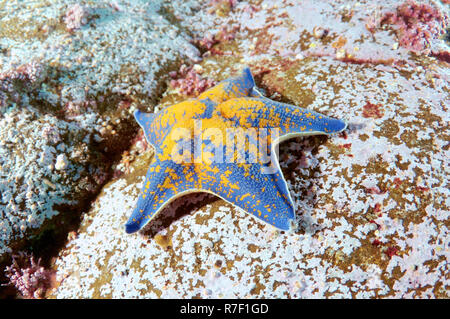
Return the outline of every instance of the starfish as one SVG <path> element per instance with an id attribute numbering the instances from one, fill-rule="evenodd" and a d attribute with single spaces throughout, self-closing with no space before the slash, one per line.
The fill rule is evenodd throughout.
<path id="1" fill-rule="evenodd" d="M 126 233 L 132 233 L 141 229 L 169 203 L 176 198 L 191 192 L 206 192 L 211 193 L 240 208 L 265 222 L 282 230 L 289 230 L 295 217 L 293 202 L 276 156 L 276 147 L 283 140 L 294 137 L 321 134 L 331 134 L 343 131 L 347 126 L 345 122 L 308 110 L 293 105 L 277 102 L 264 97 L 256 87 L 250 70 L 247 66 L 240 76 L 226 80 L 204 92 L 197 97 L 168 107 L 156 113 L 135 112 L 135 118 L 144 131 L 145 139 L 155 148 L 155 154 L 150 162 L 147 174 L 135 208 L 125 227 Z"/>

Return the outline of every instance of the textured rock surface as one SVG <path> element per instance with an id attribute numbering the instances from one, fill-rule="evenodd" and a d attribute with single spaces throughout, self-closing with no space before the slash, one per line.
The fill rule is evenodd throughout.
<path id="1" fill-rule="evenodd" d="M 78 215 L 108 177 L 111 161 L 127 148 L 137 128 L 129 112 L 130 105 L 143 102 L 151 106 L 165 86 L 168 71 L 180 64 L 182 60 L 198 59 L 199 52 L 190 42 L 190 37 L 183 28 L 171 23 L 174 18 L 169 5 L 161 1 L 85 1 L 79 4 L 75 1 L 52 0 L 48 1 L 0 1 L 0 139 L 1 165 L 0 188 L 1 194 L 0 219 L 0 262 L 16 247 L 42 230 L 46 221 L 62 212 Z M 197 5 L 186 3 L 178 8 L 181 13 Z"/>
<path id="2" fill-rule="evenodd" d="M 135 203 L 150 154 L 142 154 L 131 167 L 131 173 L 109 184 L 85 218 L 78 234 L 61 253 L 55 265 L 62 283 L 53 293 L 54 297 L 283 297 L 448 297 L 447 261 L 449 256 L 448 237 L 448 105 L 448 66 L 432 58 L 413 55 L 398 45 L 396 34 L 383 29 L 369 31 L 366 27 L 370 3 L 348 4 L 344 2 L 305 2 L 290 4 L 284 1 L 241 3 L 224 10 L 211 9 L 211 20 L 218 24 L 212 33 L 217 35 L 221 23 L 240 25 L 234 41 L 213 46 L 198 69 L 216 80 L 222 80 L 245 64 L 250 64 L 257 74 L 257 81 L 271 96 L 344 119 L 350 124 L 346 134 L 329 138 L 314 137 L 285 142 L 280 149 L 280 161 L 297 208 L 298 230 L 281 233 L 219 200 L 204 204 L 205 198 L 193 195 L 177 203 L 178 213 L 169 208 L 143 232 L 135 236 L 124 235 L 123 226 Z M 162 106 L 172 103 L 180 97 L 170 91 L 161 102 Z M 401 2 L 389 1 L 382 12 L 393 11 Z M 202 43 L 217 43 L 213 36 L 207 36 Z M 185 19 L 194 26 L 198 16 Z M 436 46 L 445 46 L 441 40 L 433 37 Z M 199 203 L 185 206 L 193 200 Z"/>
<path id="3" fill-rule="evenodd" d="M 0 45 L 4 53 L 2 60 L 2 70 L 7 70 L 35 59 L 48 67 L 49 73 L 44 85 L 32 92 L 35 100 L 62 107 L 69 103 L 82 107 L 88 102 L 92 104 L 101 103 L 100 95 L 105 99 L 111 98 L 111 92 L 127 95 L 139 95 L 151 100 L 155 91 L 163 83 L 158 79 L 176 60 L 188 58 L 198 59 L 198 50 L 189 43 L 189 36 L 170 21 L 175 18 L 170 14 L 168 6 L 164 1 L 85 1 L 80 5 L 75 1 L 53 0 L 44 2 L 2 1 Z M 178 10 L 188 9 L 186 4 Z"/>
<path id="4" fill-rule="evenodd" d="M 79 237 L 70 243 L 62 258 L 57 261 L 58 273 L 65 280 L 56 293 L 57 297 L 143 297 L 332 297 L 373 297 L 378 296 L 411 297 L 446 296 L 445 274 L 448 255 L 447 229 L 448 203 L 437 198 L 448 198 L 444 165 L 446 156 L 444 150 L 446 133 L 438 131 L 447 117 L 441 103 L 445 95 L 442 88 L 422 88 L 424 95 L 411 96 L 411 84 L 420 77 L 420 73 L 407 80 L 395 70 L 349 65 L 325 59 L 301 61 L 295 68 L 289 67 L 289 74 L 298 74 L 298 81 L 292 76 L 283 76 L 283 81 L 294 82 L 296 87 L 308 90 L 315 84 L 321 84 L 320 98 L 315 98 L 309 107 L 332 115 L 343 114 L 350 124 L 347 135 L 328 139 L 312 138 L 284 143 L 281 148 L 281 163 L 297 208 L 299 229 L 295 232 L 281 234 L 268 226 L 264 226 L 250 216 L 219 201 L 196 210 L 181 218 L 173 218 L 168 211 L 151 225 L 156 230 L 160 224 L 169 225 L 158 231 L 149 229 L 139 236 L 124 236 L 123 225 L 135 203 L 139 185 L 120 180 L 108 186 L 84 222 Z M 368 101 L 380 107 L 381 116 L 367 116 L 364 111 Z M 92 266 L 92 256 L 96 256 L 96 266 Z"/>
<path id="5" fill-rule="evenodd" d="M 49 201 L 59 201 L 65 190 L 59 183 L 69 180 L 69 193 L 79 186 L 74 177 L 96 168 L 100 160 L 89 160 L 82 165 L 72 160 L 68 150 L 82 142 L 84 134 L 99 135 L 109 146 L 120 140 L 104 133 L 106 116 L 115 121 L 114 112 L 124 108 L 127 114 L 131 104 L 141 104 L 150 110 L 178 61 L 196 56 L 196 49 L 188 43 L 190 34 L 202 51 L 203 61 L 192 68 L 203 77 L 218 81 L 233 75 L 245 65 L 251 66 L 258 85 L 273 99 L 288 102 L 346 120 L 350 124 L 345 134 L 328 138 L 312 137 L 284 142 L 280 147 L 280 163 L 296 206 L 298 229 L 281 233 L 222 201 L 206 195 L 191 195 L 177 200 L 143 231 L 134 235 L 126 235 L 123 226 L 132 211 L 152 153 L 138 135 L 117 166 L 124 174 L 109 181 L 84 217 L 77 231 L 68 235 L 67 243 L 52 264 L 59 284 L 49 295 L 54 298 L 125 297 L 135 298 L 202 297 L 263 297 L 298 298 L 383 297 L 448 298 L 448 247 L 449 194 L 448 65 L 432 55 L 442 57 L 448 48 L 442 38 L 448 18 L 441 2 L 422 1 L 440 14 L 427 16 L 425 21 L 413 20 L 406 30 L 420 29 L 414 46 L 408 46 L 396 20 L 384 19 L 387 15 L 396 14 L 404 1 L 387 1 L 378 6 L 371 1 L 281 1 L 206 1 L 201 4 L 181 1 L 168 5 L 153 1 L 85 2 L 74 8 L 75 1 L 51 1 L 39 13 L 46 18 L 39 27 L 23 26 L 30 8 L 21 6 L 22 16 L 15 25 L 23 32 L 26 41 L 13 42 L 1 28 L 0 49 L 10 46 L 9 53 L 2 55 L 2 118 L 0 151 L 18 164 L 5 163 L 23 171 L 24 181 L 8 180 L 13 174 L 2 168 L 2 187 L 10 197 L 20 188 L 25 205 L 11 202 L 1 217 L 6 226 L 19 234 L 25 218 L 54 214 L 50 208 L 34 214 L 27 205 L 40 204 L 44 176 L 49 166 L 34 163 L 32 158 L 52 159 L 53 173 L 47 178 L 57 189 L 46 195 Z M 169 86 L 156 110 L 187 97 Z M 49 122 L 59 129 L 38 144 L 29 134 L 42 131 Z M 170 42 L 164 52 L 165 41 L 143 43 L 142 36 L 155 35 Z M 38 190 L 27 199 L 26 181 Z M 18 2 L 2 2 L 2 7 L 12 11 Z M 24 158 L 35 171 L 29 173 L 20 162 Z M 92 57 L 78 63 L 75 52 Z M 34 68 L 28 68 L 26 56 L 35 57 Z M 65 131 L 78 132 L 74 140 L 66 139 Z M 22 208 L 19 215 L 11 214 L 13 204 Z M 49 54 L 44 48 L 46 40 L 49 46 L 59 43 Z M 20 147 L 14 144 L 14 138 L 22 138 L 27 135 Z M 15 121 L 25 124 L 15 131 L 11 128 Z M 28 152 L 27 148 L 37 148 L 23 157 L 13 154 Z M 60 108 L 63 120 L 47 113 L 57 113 Z M 129 115 L 117 115 L 123 121 L 129 121 Z M 165 27 L 175 29 L 173 40 L 170 33 Z M 47 24 L 49 34 L 40 34 Z M 67 144 L 63 153 L 57 144 Z M 37 114 L 24 109 L 39 108 Z M 166 68 L 167 61 L 172 61 L 174 66 Z"/>
<path id="6" fill-rule="evenodd" d="M 80 198 L 87 197 L 97 190 L 98 186 L 106 176 L 106 165 L 101 163 L 104 159 L 102 154 L 88 148 L 96 137 L 101 138 L 94 132 L 102 126 L 97 124 L 95 114 L 80 116 L 78 123 L 74 122 L 70 123 L 58 119 L 52 115 L 45 115 L 25 109 L 7 112 L 0 120 L 0 159 L 1 173 L 0 189 L 2 204 L 0 210 L 0 256 L 8 253 L 24 239 L 39 232 L 44 223 L 61 211 L 73 211 L 75 207 L 80 206 Z"/>

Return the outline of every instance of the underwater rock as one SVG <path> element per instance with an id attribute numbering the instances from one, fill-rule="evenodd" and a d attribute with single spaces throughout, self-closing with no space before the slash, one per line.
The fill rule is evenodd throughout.
<path id="1" fill-rule="evenodd" d="M 60 284 L 51 294 L 51 298 L 181 298 L 247 298 L 449 298 L 446 287 L 448 198 L 447 177 L 448 145 L 447 74 L 448 64 L 421 51 L 415 54 L 399 44 L 397 33 L 378 23 L 385 12 L 395 12 L 405 1 L 387 0 L 382 5 L 369 1 L 348 2 L 312 1 L 232 1 L 226 10 L 216 8 L 217 1 L 203 6 L 195 1 L 176 1 L 166 5 L 159 1 L 117 1 L 113 7 L 101 1 L 91 6 L 89 22 L 71 33 L 59 25 L 69 6 L 68 1 L 54 1 L 55 10 L 42 9 L 42 14 L 52 14 L 60 21 L 47 31 L 42 43 L 40 30 L 26 29 L 30 39 L 23 46 L 6 37 L 8 29 L 1 29 L 0 48 L 12 52 L 1 72 L 26 63 L 24 56 L 42 56 L 40 61 L 51 68 L 40 89 L 27 92 L 30 101 L 40 100 L 64 109 L 70 101 L 75 117 L 84 110 L 86 100 L 92 97 L 100 107 L 96 113 L 121 105 L 126 112 L 135 101 L 152 111 L 151 94 L 164 107 L 181 98 L 172 91 L 160 96 L 170 72 L 179 69 L 178 59 L 194 59 L 200 55 L 183 31 L 187 29 L 194 39 L 205 39 L 203 61 L 199 63 L 202 77 L 221 81 L 248 64 L 254 71 L 256 83 L 272 99 L 290 103 L 345 120 L 350 125 L 344 133 L 329 138 L 315 137 L 287 141 L 280 145 L 280 164 L 295 205 L 297 230 L 290 232 L 280 232 L 253 219 L 245 213 L 214 197 L 194 194 L 179 198 L 143 231 L 133 235 L 125 234 L 123 226 L 133 208 L 152 154 L 143 144 L 142 133 L 133 140 L 136 144 L 120 159 L 121 172 L 105 186 L 83 218 L 75 236 L 71 232 L 52 266 Z M 21 202 L 38 205 L 42 197 L 55 202 L 65 190 L 56 176 L 79 168 L 69 154 L 73 151 L 85 166 L 99 161 L 81 157 L 90 141 L 68 143 L 68 131 L 93 131 L 93 140 L 107 139 L 109 148 L 114 147 L 111 136 L 124 136 L 100 117 L 93 121 L 60 122 L 47 116 L 42 124 L 31 117 L 23 130 L 13 129 L 11 122 L 21 122 L 26 110 L 2 117 L 2 155 L 17 159 L 17 171 L 2 168 L 2 174 L 20 171 L 25 180 L 8 181 L 8 174 L 0 179 L 11 199 L 20 190 L 19 202 L 5 201 L 21 209 Z M 15 239 L 28 216 L 10 214 L 1 216 L 9 236 Z M 429 38 L 431 48 L 448 49 L 443 39 L 435 37 L 446 27 L 446 17 Z M 51 170 L 50 178 L 44 174 L 63 152 L 70 165 L 64 170 Z M 35 200 L 33 190 L 23 189 L 26 181 L 40 185 L 48 194 L 39 193 Z M 219 31 L 233 25 L 233 35 L 219 41 Z M 121 95 L 118 103 L 109 103 L 106 91 Z M 443 13 L 441 1 L 424 1 Z M 24 20 L 30 16 L 31 8 L 24 7 L 21 12 Z M 55 130 L 46 127 L 47 120 L 59 127 Z M 17 9 L 17 1 L 8 1 L 11 10 Z M 77 184 L 68 183 L 68 195 Z M 79 129 L 68 126 L 92 123 Z M 97 180 L 105 182 L 104 175 L 98 174 Z M 32 215 L 40 221 L 44 213 Z M 28 135 L 35 136 L 13 144 Z M 52 24 L 50 15 L 45 24 Z"/>

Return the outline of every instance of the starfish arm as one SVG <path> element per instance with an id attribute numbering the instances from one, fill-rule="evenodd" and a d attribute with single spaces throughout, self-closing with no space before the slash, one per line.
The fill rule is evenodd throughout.
<path id="1" fill-rule="evenodd" d="M 147 141 L 156 148 L 163 143 L 172 132 L 174 125 L 182 126 L 184 125 L 187 129 L 192 121 L 186 120 L 206 117 L 207 115 L 211 115 L 217 104 L 207 98 L 203 99 L 205 100 L 191 99 L 175 104 L 165 108 L 157 113 L 144 113 L 137 109 L 134 114 L 136 120 L 143 129 Z"/>
<path id="2" fill-rule="evenodd" d="M 233 98 L 249 96 L 252 94 L 252 90 L 255 84 L 253 77 L 249 68 L 245 67 L 243 70 L 241 75 L 237 77 L 225 80 L 213 87 L 199 95 L 197 99 L 202 100 L 208 98 L 212 101 L 216 103 L 220 103 L 229 99 Z"/>
<path id="3" fill-rule="evenodd" d="M 141 229 L 152 219 L 172 200 L 179 196 L 189 188 L 183 171 L 183 167 L 170 161 L 159 162 L 154 157 L 148 169 L 146 177 L 135 208 L 125 226 L 126 233 L 133 233 Z"/>
<path id="4" fill-rule="evenodd" d="M 151 124 L 154 120 L 157 114 L 153 113 L 147 113 L 143 112 L 138 109 L 134 112 L 134 116 L 136 121 L 141 127 L 144 131 L 144 135 L 148 143 L 154 146 L 155 146 L 157 141 L 156 138 L 155 134 L 152 132 L 151 128 Z"/>
<path id="5" fill-rule="evenodd" d="M 277 161 L 275 166 L 271 168 L 255 163 L 228 163 L 218 164 L 220 171 L 208 185 L 204 185 L 204 189 L 211 192 L 269 224 L 283 230 L 290 230 L 290 222 L 295 216 L 293 204 L 285 181 L 280 170 Z"/>
<path id="6" fill-rule="evenodd" d="M 347 127 L 346 123 L 341 120 L 332 118 L 316 112 L 300 108 L 296 106 L 284 103 L 277 102 L 263 97 L 244 97 L 227 100 L 219 105 L 221 115 L 228 119 L 233 119 L 238 121 L 238 125 L 245 127 L 255 127 L 280 128 L 280 136 L 291 135 L 304 135 L 327 134 L 337 133 L 342 131 Z"/>

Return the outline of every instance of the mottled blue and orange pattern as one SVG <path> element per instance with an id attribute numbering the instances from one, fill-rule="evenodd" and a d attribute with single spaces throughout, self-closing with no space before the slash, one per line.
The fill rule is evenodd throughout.
<path id="1" fill-rule="evenodd" d="M 294 206 L 275 154 L 275 147 L 280 141 L 291 137 L 318 134 L 329 134 L 343 131 L 347 127 L 344 122 L 318 113 L 287 104 L 276 102 L 262 96 L 255 87 L 253 78 L 249 68 L 245 68 L 241 76 L 224 81 L 193 99 L 170 106 L 155 114 L 148 114 L 138 111 L 134 112 L 137 122 L 142 126 L 147 140 L 155 149 L 155 154 L 150 164 L 136 207 L 126 225 L 126 233 L 132 233 L 138 231 L 155 216 L 173 199 L 190 192 L 208 192 L 216 195 L 262 220 L 282 230 L 288 230 L 294 217 Z"/>

